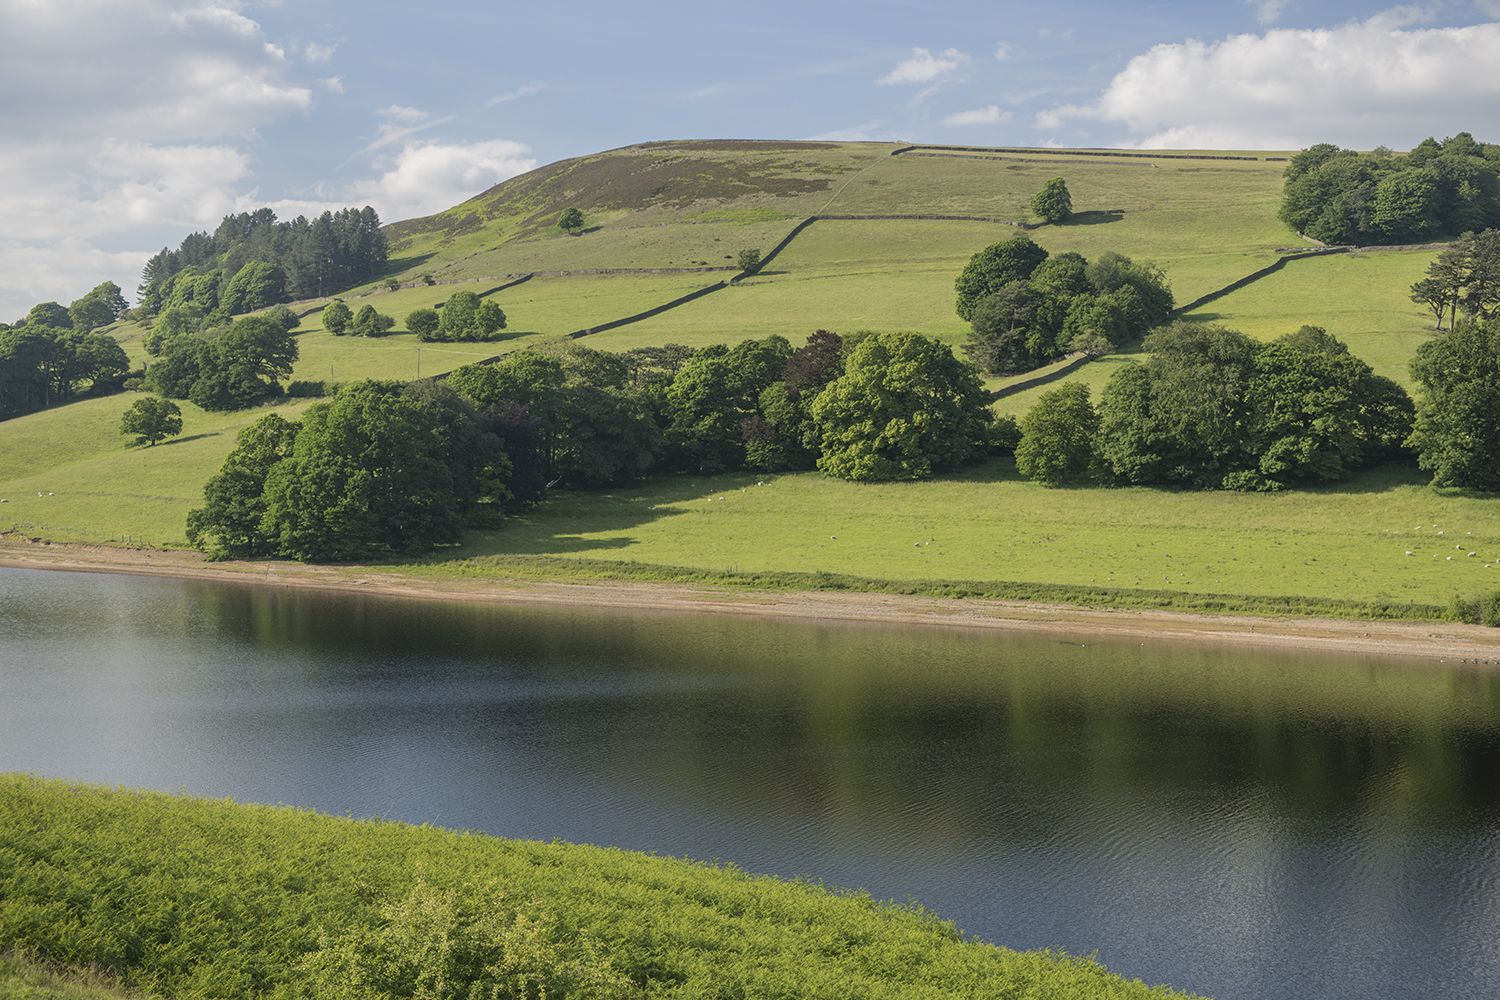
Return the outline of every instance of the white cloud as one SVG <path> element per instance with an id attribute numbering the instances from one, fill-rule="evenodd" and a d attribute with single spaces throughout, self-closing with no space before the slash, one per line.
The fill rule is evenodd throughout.
<path id="1" fill-rule="evenodd" d="M 1233 35 L 1221 41 L 1159 45 L 1133 59 L 1092 105 L 1064 105 L 1038 114 L 1037 127 L 1053 131 L 1075 121 L 1121 122 L 1140 138 L 1133 144 L 1148 148 L 1294 149 L 1323 141 L 1361 148 L 1383 144 L 1402 149 L 1427 136 L 1451 134 L 1494 122 L 1500 83 L 1500 23 L 1453 28 L 1407 30 L 1401 27 L 1426 14 L 1420 8 L 1396 8 L 1363 22 L 1316 30 L 1271 30 L 1262 35 Z"/>
<path id="2" fill-rule="evenodd" d="M 355 184 L 350 192 L 356 202 L 374 205 L 384 223 L 442 211 L 481 192 L 502 181 L 535 168 L 538 161 L 525 155 L 531 151 L 528 146 L 508 140 L 490 140 L 467 144 L 456 144 L 409 142 L 396 157 L 394 165 L 378 179 Z"/>
<path id="3" fill-rule="evenodd" d="M 378 110 L 377 114 L 400 121 L 419 122 L 428 118 L 429 114 L 414 107 L 403 106 L 394 104 Z"/>
<path id="4" fill-rule="evenodd" d="M 1002 123 L 1010 120 L 1012 116 L 1010 112 L 1004 112 L 996 104 L 988 107 L 955 113 L 942 118 L 942 125 L 959 126 Z"/>
<path id="5" fill-rule="evenodd" d="M 1262 24 L 1270 24 L 1279 19 L 1282 11 L 1291 0 L 1244 0 L 1244 2 L 1256 9 L 1258 21 Z"/>
<path id="6" fill-rule="evenodd" d="M 999 42 L 994 53 L 994 59 L 1002 61 L 1007 60 L 1013 50 L 1014 46 L 1008 42 Z"/>
<path id="7" fill-rule="evenodd" d="M 859 142 L 878 141 L 871 131 L 884 123 L 880 120 L 875 120 L 858 125 L 829 131 L 806 137 L 808 141 L 851 142 Z"/>
<path id="8" fill-rule="evenodd" d="M 913 58 L 901 61 L 891 73 L 877 80 L 877 84 L 886 85 L 906 83 L 926 83 L 955 70 L 971 58 L 955 48 L 947 49 L 935 58 L 929 50 L 922 48 L 913 48 Z"/>
<path id="9" fill-rule="evenodd" d="M 336 50 L 336 46 L 324 46 L 309 42 L 305 47 L 303 51 L 304 58 L 310 63 L 327 62 Z"/>
<path id="10" fill-rule="evenodd" d="M 344 93 L 345 89 L 342 82 L 342 77 L 338 76 L 317 80 L 316 82 L 325 89 L 334 93 Z"/>
<path id="11" fill-rule="evenodd" d="M 33 304 L 54 300 L 64 305 L 79 298 L 98 284 L 108 280 L 120 286 L 128 299 L 134 299 L 135 285 L 146 262 L 154 251 L 136 251 L 105 253 L 84 240 L 68 239 L 42 248 L 7 239 L 0 239 L 0 321 L 11 322 L 24 318 Z"/>
<path id="12" fill-rule="evenodd" d="M 501 103 L 507 103 L 540 93 L 547 86 L 544 82 L 539 81 L 532 84 L 524 86 L 512 91 L 493 97 L 484 104 L 483 109 L 487 109 Z"/>
<path id="13" fill-rule="evenodd" d="M 0 67 L 0 189 L 0 255 L 6 275 L 0 291 L 0 315 L 24 311 L 37 300 L 71 301 L 105 277 L 131 289 L 138 277 L 140 253 L 123 246 L 156 243 L 167 232 L 209 227 L 251 195 L 250 154 L 243 146 L 263 125 L 313 108 L 312 88 L 294 78 L 285 54 L 233 0 L 5 0 L 0 3 L 0 36 L 7 40 Z"/>

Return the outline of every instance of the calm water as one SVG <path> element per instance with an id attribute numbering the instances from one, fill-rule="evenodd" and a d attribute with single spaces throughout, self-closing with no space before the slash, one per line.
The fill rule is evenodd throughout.
<path id="1" fill-rule="evenodd" d="M 521 837 L 589 842 L 732 863 L 751 871 L 812 876 L 882 898 L 915 899 L 979 937 L 1014 947 L 1093 952 L 1115 972 L 1228 1000 L 1256 998 L 1495 997 L 1500 981 L 1500 676 L 1429 664 L 999 635 L 980 631 L 803 625 L 716 618 L 478 608 L 147 579 L 0 570 L 0 769 L 273 802 Z"/>

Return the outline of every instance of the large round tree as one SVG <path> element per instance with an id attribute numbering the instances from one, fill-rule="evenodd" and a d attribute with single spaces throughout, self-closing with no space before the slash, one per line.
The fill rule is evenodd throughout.
<path id="1" fill-rule="evenodd" d="M 970 321 L 974 309 L 979 301 L 999 291 L 1012 282 L 1027 279 L 1048 256 L 1048 251 L 1034 243 L 1027 236 L 1021 235 L 1006 241 L 994 244 L 975 254 L 955 281 L 955 288 L 957 292 L 956 311 L 961 318 Z"/>
<path id="2" fill-rule="evenodd" d="M 823 451 L 817 466 L 830 476 L 860 481 L 920 479 L 983 457 L 987 446 L 988 400 L 976 368 L 956 358 L 946 345 L 914 333 L 884 333 L 862 341 L 847 360 L 844 375 L 821 391 L 812 405 L 811 415 L 818 427 Z"/>

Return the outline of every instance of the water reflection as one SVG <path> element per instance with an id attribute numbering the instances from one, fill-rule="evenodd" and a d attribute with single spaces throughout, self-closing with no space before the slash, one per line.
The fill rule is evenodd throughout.
<path id="1" fill-rule="evenodd" d="M 1099 643 L 928 628 L 820 626 L 704 617 L 539 611 L 295 593 L 262 588 L 0 570 L 0 768 L 300 805 L 534 838 L 561 838 L 733 862 L 750 870 L 809 875 L 892 899 L 915 897 L 979 936 L 1011 945 L 1093 952 L 1118 972 L 1222 997 L 1489 996 L 1500 967 L 1496 882 L 1500 875 L 1500 676 L 1437 666 L 1200 647 Z"/>

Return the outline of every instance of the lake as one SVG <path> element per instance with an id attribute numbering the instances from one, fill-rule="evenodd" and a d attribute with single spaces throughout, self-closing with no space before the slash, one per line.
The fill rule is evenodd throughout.
<path id="1" fill-rule="evenodd" d="M 1020 949 L 1053 947 L 1096 956 L 1117 973 L 1221 998 L 1493 997 L 1500 978 L 1500 675 L 1450 664 L 924 627 L 823 625 L 710 616 L 652 615 L 467 605 L 144 578 L 0 569 L 0 769 L 483 831 L 500 836 L 604 844 L 818 880 L 899 901 L 914 899 L 977 937 Z"/>

